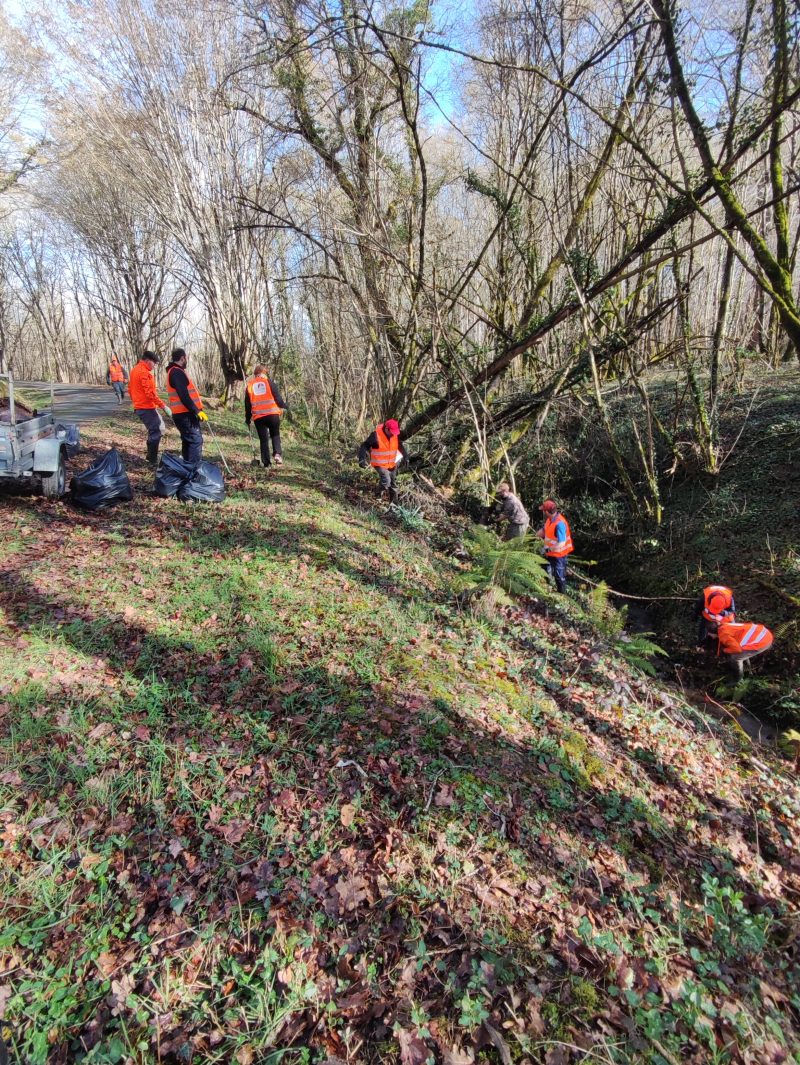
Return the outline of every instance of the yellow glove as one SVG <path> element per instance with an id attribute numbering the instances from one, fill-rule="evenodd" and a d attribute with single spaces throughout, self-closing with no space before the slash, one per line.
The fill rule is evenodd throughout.
<path id="1" fill-rule="evenodd" d="M 201 409 L 198 413 L 198 417 L 201 422 L 207 422 L 208 418 L 207 414 Z"/>

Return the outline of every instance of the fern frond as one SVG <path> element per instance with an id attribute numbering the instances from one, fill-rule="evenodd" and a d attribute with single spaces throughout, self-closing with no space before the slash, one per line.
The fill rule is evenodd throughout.
<path id="1" fill-rule="evenodd" d="M 613 645 L 615 650 L 628 664 L 650 676 L 656 676 L 656 671 L 651 660 L 656 654 L 668 658 L 668 652 L 648 638 L 654 633 L 637 633 L 617 638 Z"/>

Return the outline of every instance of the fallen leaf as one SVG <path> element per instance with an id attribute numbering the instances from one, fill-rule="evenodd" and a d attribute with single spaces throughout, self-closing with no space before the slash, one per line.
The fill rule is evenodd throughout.
<path id="1" fill-rule="evenodd" d="M 367 883 L 363 877 L 355 875 L 348 878 L 341 877 L 337 882 L 336 889 L 339 899 L 341 913 L 353 912 L 366 898 Z"/>
<path id="2" fill-rule="evenodd" d="M 347 828 L 351 826 L 354 820 L 356 811 L 354 806 L 350 804 L 344 804 L 341 809 L 340 814 L 340 819 L 343 826 Z"/>
<path id="3" fill-rule="evenodd" d="M 114 731 L 114 728 L 112 724 L 108 722 L 101 722 L 90 731 L 87 738 L 90 740 L 96 740 L 105 737 Z"/>
<path id="4" fill-rule="evenodd" d="M 4 1019 L 7 1004 L 12 995 L 12 988 L 6 985 L 7 986 L 0 986 L 0 1020 Z"/>
<path id="5" fill-rule="evenodd" d="M 430 1055 L 430 1049 L 414 1030 L 399 1029 L 396 1033 L 401 1055 L 402 1065 L 425 1065 Z"/>
<path id="6" fill-rule="evenodd" d="M 458 1046 L 454 1046 L 448 1050 L 443 1050 L 443 1065 L 473 1065 L 475 1060 L 474 1053 L 470 1050 L 466 1050 Z"/>

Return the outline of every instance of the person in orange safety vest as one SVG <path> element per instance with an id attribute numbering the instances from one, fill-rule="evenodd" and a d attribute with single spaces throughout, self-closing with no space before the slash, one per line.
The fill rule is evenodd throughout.
<path id="1" fill-rule="evenodd" d="M 390 504 L 395 503 L 398 497 L 396 486 L 397 467 L 404 459 L 408 462 L 408 455 L 402 440 L 399 423 L 394 419 L 388 419 L 378 426 L 362 444 L 359 450 L 359 465 L 364 468 L 371 465 L 377 471 L 379 480 L 378 494 L 381 499 L 388 490 Z"/>
<path id="2" fill-rule="evenodd" d="M 724 654 L 731 669 L 740 680 L 743 676 L 743 662 L 767 651 L 772 647 L 774 639 L 773 634 L 764 626 L 755 622 L 737 622 L 723 620 L 716 625 L 718 645 L 718 654 Z"/>
<path id="3" fill-rule="evenodd" d="M 182 456 L 184 460 L 195 465 L 199 464 L 202 458 L 203 441 L 200 424 L 208 421 L 199 392 L 194 383 L 185 371 L 188 359 L 185 349 L 177 348 L 172 351 L 171 362 L 167 370 L 168 400 L 174 423 L 181 437 L 182 445 Z"/>
<path id="4" fill-rule="evenodd" d="M 706 647 L 709 637 L 713 635 L 716 627 L 722 620 L 735 621 L 736 608 L 733 591 L 728 587 L 721 585 L 711 585 L 704 588 L 693 608 L 693 615 L 698 621 L 698 629 L 697 640 L 699 649 Z"/>
<path id="5" fill-rule="evenodd" d="M 129 393 L 134 410 L 147 429 L 147 460 L 152 466 L 157 463 L 159 444 L 164 431 L 164 423 L 159 411 L 166 409 L 166 405 L 157 393 L 154 371 L 159 359 L 158 355 L 150 350 L 143 352 L 140 360 L 131 371 L 129 381 Z"/>
<path id="6" fill-rule="evenodd" d="M 107 369 L 106 378 L 106 383 L 111 386 L 117 396 L 118 405 L 122 403 L 124 399 L 125 389 L 125 384 L 128 379 L 128 375 L 126 371 L 115 354 L 113 354 Z"/>
<path id="7" fill-rule="evenodd" d="M 245 419 L 248 426 L 253 423 L 259 438 L 262 467 L 271 467 L 270 448 L 271 441 L 273 458 L 276 465 L 282 465 L 283 461 L 280 431 L 280 422 L 282 411 L 288 408 L 276 385 L 269 378 L 266 366 L 260 364 L 255 366 L 253 379 L 248 382 L 245 393 Z"/>
<path id="8" fill-rule="evenodd" d="M 536 532 L 538 537 L 544 541 L 544 553 L 548 560 L 546 569 L 554 578 L 557 590 L 561 593 L 566 593 L 566 574 L 567 556 L 574 551 L 569 524 L 553 500 L 547 499 L 540 508 L 544 515 L 544 526 Z"/>

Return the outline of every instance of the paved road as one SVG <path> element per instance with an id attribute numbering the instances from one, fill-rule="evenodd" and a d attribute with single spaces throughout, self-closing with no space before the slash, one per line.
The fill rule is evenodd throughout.
<path id="1" fill-rule="evenodd" d="M 127 394 L 123 404 L 118 404 L 116 396 L 109 387 L 97 385 L 65 384 L 53 384 L 56 417 L 60 420 L 79 423 L 91 420 L 113 416 L 118 412 L 128 412 L 132 409 Z M 25 382 L 15 381 L 14 386 L 18 389 L 35 390 L 37 409 L 45 409 L 49 403 L 50 383 L 40 382 Z"/>

